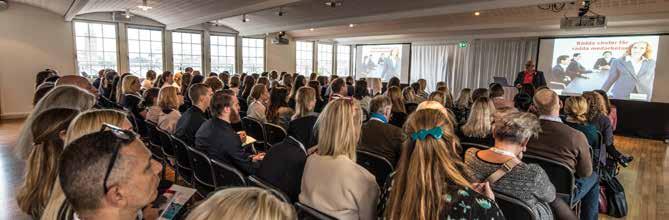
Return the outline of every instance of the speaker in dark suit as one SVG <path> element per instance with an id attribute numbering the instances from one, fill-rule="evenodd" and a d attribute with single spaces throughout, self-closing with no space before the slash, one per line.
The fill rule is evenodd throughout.
<path id="1" fill-rule="evenodd" d="M 517 76 L 514 82 L 514 87 L 515 85 L 518 89 L 523 84 L 527 83 L 531 83 L 532 84 L 537 88 L 544 86 L 546 86 L 546 81 L 543 72 L 535 70 L 535 64 L 531 60 L 526 63 L 525 68 L 526 68 L 524 71 L 518 72 Z"/>

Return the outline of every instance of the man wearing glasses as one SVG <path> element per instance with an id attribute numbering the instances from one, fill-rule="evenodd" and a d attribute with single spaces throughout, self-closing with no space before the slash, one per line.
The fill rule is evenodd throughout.
<path id="1" fill-rule="evenodd" d="M 69 144 L 63 153 L 60 162 L 59 171 L 60 183 L 67 199 L 71 204 L 79 219 L 138 219 L 138 213 L 156 198 L 159 181 L 159 177 L 162 167 L 159 163 L 151 159 L 151 153 L 132 131 L 124 130 L 106 124 L 103 131 L 86 135 Z"/>

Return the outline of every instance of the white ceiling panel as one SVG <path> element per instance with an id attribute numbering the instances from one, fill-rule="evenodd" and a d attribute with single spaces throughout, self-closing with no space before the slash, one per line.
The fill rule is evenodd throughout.
<path id="1" fill-rule="evenodd" d="M 67 11 L 67 10 L 73 1 L 74 0 L 9 0 L 10 4 L 13 2 L 21 3 L 41 8 L 51 11 L 60 15 L 64 15 Z"/>

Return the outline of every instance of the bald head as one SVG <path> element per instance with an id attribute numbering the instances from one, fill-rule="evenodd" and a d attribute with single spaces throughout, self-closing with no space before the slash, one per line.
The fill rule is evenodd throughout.
<path id="1" fill-rule="evenodd" d="M 75 86 L 88 91 L 93 94 L 97 96 L 98 92 L 96 88 L 94 88 L 91 84 L 89 80 L 84 77 L 75 75 L 67 75 L 59 78 L 56 82 L 56 86 L 65 85 L 70 85 Z"/>
<path id="2" fill-rule="evenodd" d="M 559 98 L 557 94 L 553 91 L 549 89 L 541 89 L 534 94 L 533 102 L 537 110 L 540 115 L 559 116 L 559 109 L 560 111 L 559 102 Z"/>

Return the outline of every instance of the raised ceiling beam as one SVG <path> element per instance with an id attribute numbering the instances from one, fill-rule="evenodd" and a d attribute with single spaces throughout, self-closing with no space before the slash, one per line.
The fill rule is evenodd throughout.
<path id="1" fill-rule="evenodd" d="M 203 15 L 197 18 L 176 22 L 166 24 L 166 29 L 171 30 L 182 28 L 194 25 L 200 24 L 219 19 L 255 12 L 273 8 L 293 3 L 300 1 L 301 0 L 268 0 L 257 3 L 240 7 L 234 8 L 229 8 L 229 10 L 223 10 L 218 13 Z"/>
<path id="2" fill-rule="evenodd" d="M 75 16 L 89 3 L 89 0 L 74 0 L 71 4 L 66 13 L 64 17 L 65 17 L 65 21 L 72 21 Z"/>

